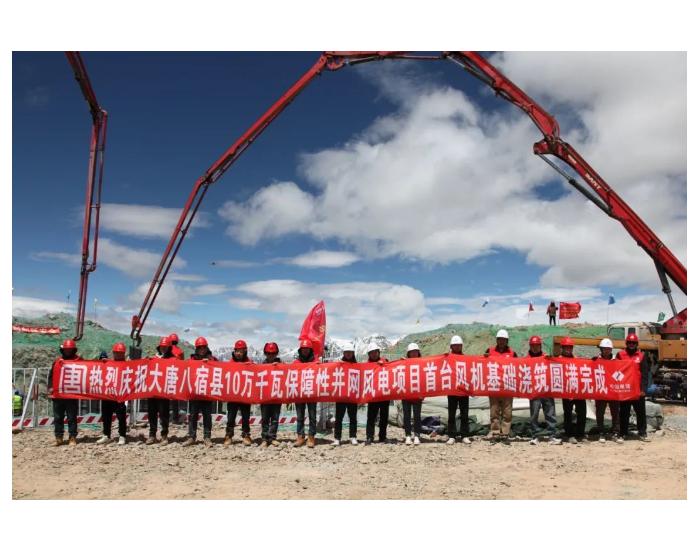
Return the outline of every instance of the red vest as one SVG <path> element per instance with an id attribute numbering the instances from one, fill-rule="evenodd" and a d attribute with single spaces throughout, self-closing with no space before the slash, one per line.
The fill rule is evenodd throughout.
<path id="1" fill-rule="evenodd" d="M 508 357 L 514 357 L 514 353 L 512 349 L 508 347 L 506 352 L 501 352 L 498 351 L 496 346 L 489 348 L 489 354 L 493 356 Z"/>
<path id="2" fill-rule="evenodd" d="M 176 346 L 172 346 L 172 352 L 176 360 L 183 360 L 184 358 L 184 353 L 179 347 L 175 345 Z"/>

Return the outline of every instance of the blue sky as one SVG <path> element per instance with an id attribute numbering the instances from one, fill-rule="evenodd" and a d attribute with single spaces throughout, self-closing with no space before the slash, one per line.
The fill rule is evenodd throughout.
<path id="1" fill-rule="evenodd" d="M 304 91 L 208 192 L 198 224 L 186 240 L 145 332 L 159 334 L 189 327 L 223 345 L 243 336 L 258 344 L 273 338 L 291 346 L 310 307 L 321 298 L 327 301 L 329 333 L 345 339 L 380 331 L 390 336 L 475 319 L 513 325 L 525 323 L 528 301 L 536 303 L 531 321 L 545 321 L 544 308 L 550 299 L 583 302 L 582 321 L 605 322 L 608 293 L 616 294 L 609 320 L 654 320 L 659 311 L 669 312 L 652 264 L 622 229 L 574 193 L 530 151 L 539 135 L 528 118 L 449 62 L 384 62 L 326 72 Z M 195 181 L 318 57 L 319 53 L 84 53 L 83 58 L 99 102 L 109 113 L 99 265 L 90 280 L 89 303 L 99 300 L 98 318 L 106 325 L 125 332 Z M 686 259 L 686 108 L 685 54 L 521 54 L 495 54 L 492 58 L 518 84 L 558 118 L 564 138 L 574 145 L 685 263 Z M 64 307 L 69 288 L 75 304 L 91 119 L 64 53 L 13 53 L 13 314 L 38 314 Z M 622 85 L 621 66 L 632 71 L 641 86 Z M 677 304 L 685 306 L 685 296 L 676 292 Z M 486 309 L 479 308 L 486 296 L 492 301 Z"/>

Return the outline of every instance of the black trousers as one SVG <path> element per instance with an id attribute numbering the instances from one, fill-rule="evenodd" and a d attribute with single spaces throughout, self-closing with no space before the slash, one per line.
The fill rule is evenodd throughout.
<path id="1" fill-rule="evenodd" d="M 188 436 L 192 439 L 196 439 L 196 435 L 198 422 L 198 416 L 201 412 L 202 417 L 204 437 L 206 439 L 211 437 L 212 425 L 212 402 L 205 400 L 191 400 L 189 403 L 189 427 Z"/>
<path id="2" fill-rule="evenodd" d="M 565 433 L 566 437 L 585 438 L 586 411 L 586 400 L 576 400 L 562 399 L 562 403 L 564 411 L 564 417 Z M 576 412 L 576 423 L 574 427 L 573 416 L 574 407 Z"/>
<path id="3" fill-rule="evenodd" d="M 168 435 L 170 414 L 169 407 L 170 401 L 166 399 L 154 398 L 149 398 L 148 404 L 149 436 L 155 437 L 157 432 L 158 422 L 158 416 L 160 416 L 161 428 L 161 436 L 165 437 Z"/>
<path id="4" fill-rule="evenodd" d="M 277 434 L 281 409 L 281 404 L 261 404 L 262 426 L 262 440 L 270 442 L 277 439 Z"/>
<path id="5" fill-rule="evenodd" d="M 403 411 L 404 428 L 406 437 L 411 436 L 411 411 L 413 414 L 413 432 L 414 436 L 419 437 L 421 432 L 422 423 L 421 422 L 421 415 L 422 401 L 406 401 L 402 401 Z"/>
<path id="6" fill-rule="evenodd" d="M 383 401 L 381 402 L 372 402 L 368 404 L 368 415 L 366 427 L 366 432 L 367 440 L 371 441 L 374 439 L 375 425 L 378 414 L 379 416 L 379 441 L 383 442 L 386 438 L 389 414 L 390 401 Z"/>
<path id="7" fill-rule="evenodd" d="M 448 396 L 448 425 L 447 429 L 449 438 L 456 438 L 458 435 L 463 438 L 469 435 L 469 396 Z M 459 407 L 460 413 L 460 429 L 458 434 L 456 426 L 456 412 Z"/>
<path id="8" fill-rule="evenodd" d="M 63 438 L 64 430 L 64 421 L 67 417 L 68 423 L 68 429 L 69 437 L 77 437 L 77 432 L 78 400 L 72 399 L 53 399 L 54 421 L 54 430 L 56 438 Z"/>
<path id="9" fill-rule="evenodd" d="M 556 327 L 556 316 L 554 315 L 550 315 L 549 318 L 549 325 L 555 325 Z"/>
<path id="10" fill-rule="evenodd" d="M 309 435 L 316 435 L 317 415 L 317 403 L 295 403 L 296 414 L 297 418 L 296 424 L 297 428 L 296 430 L 298 435 L 305 435 L 304 423 L 305 412 L 308 408 L 309 428 Z"/>
<path id="11" fill-rule="evenodd" d="M 629 435 L 629 425 L 631 408 L 634 408 L 637 419 L 638 434 L 643 437 L 647 435 L 647 425 L 646 416 L 645 397 L 642 397 L 636 400 L 620 402 L 620 427 L 621 435 L 624 436 Z"/>
<path id="12" fill-rule="evenodd" d="M 357 420 L 358 404 L 352 403 L 336 403 L 335 425 L 334 430 L 334 438 L 339 441 L 342 437 L 342 425 L 346 410 L 348 415 L 350 423 L 349 430 L 350 438 L 357 438 Z"/>
<path id="13" fill-rule="evenodd" d="M 242 435 L 250 435 L 250 427 L 251 405 L 242 403 L 227 403 L 227 414 L 226 435 L 232 437 L 233 435 L 236 422 L 236 415 L 239 409 L 240 410 L 242 421 Z"/>
<path id="14" fill-rule="evenodd" d="M 102 412 L 103 434 L 109 437 L 111 436 L 112 420 L 113 414 L 116 413 L 118 424 L 118 432 L 120 437 L 126 437 L 127 427 L 126 415 L 127 411 L 126 403 L 120 403 L 108 400 L 102 400 L 101 404 Z"/>

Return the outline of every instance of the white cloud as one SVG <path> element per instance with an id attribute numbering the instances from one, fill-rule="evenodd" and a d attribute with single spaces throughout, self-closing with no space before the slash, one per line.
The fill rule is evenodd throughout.
<path id="1" fill-rule="evenodd" d="M 200 296 L 215 295 L 221 294 L 226 292 L 231 289 L 225 285 L 221 284 L 205 284 L 192 288 L 192 294 Z"/>
<path id="2" fill-rule="evenodd" d="M 59 253 L 51 252 L 38 252 L 36 253 L 29 253 L 28 257 L 33 260 L 40 261 L 57 261 L 71 267 L 80 267 L 81 263 L 81 258 L 80 254 Z"/>
<path id="3" fill-rule="evenodd" d="M 354 254 L 347 252 L 337 251 L 321 250 L 311 252 L 297 256 L 286 261 L 286 263 L 300 267 L 313 268 L 338 268 L 350 265 L 360 260 L 360 258 Z"/>
<path id="4" fill-rule="evenodd" d="M 206 277 L 198 275 L 177 273 L 168 273 L 168 280 L 174 281 L 193 282 L 200 282 L 208 280 Z"/>
<path id="5" fill-rule="evenodd" d="M 182 213 L 181 208 L 171 208 L 133 204 L 125 204 L 105 203 L 101 205 L 100 226 L 101 231 L 111 231 L 120 234 L 142 238 L 152 238 L 169 239 Z M 210 224 L 206 213 L 198 212 L 190 228 L 210 227 Z M 83 214 L 81 209 L 80 218 L 82 219 Z"/>
<path id="6" fill-rule="evenodd" d="M 39 317 L 47 314 L 66 311 L 67 303 L 53 300 L 47 300 L 23 296 L 12 296 L 12 315 L 15 316 L 28 318 Z M 75 305 L 69 304 L 67 310 L 71 312 L 75 311 Z"/>
<path id="7" fill-rule="evenodd" d="M 158 296 L 154 303 L 153 310 L 169 314 L 175 314 L 179 313 L 181 304 L 185 301 L 192 295 L 192 289 L 188 287 L 182 287 L 174 282 L 166 280 L 160 289 Z M 152 283 L 146 282 L 137 286 L 131 294 L 126 298 L 127 306 L 139 310 Z"/>
<path id="8" fill-rule="evenodd" d="M 531 153 L 531 144 L 542 137 L 528 118 L 506 102 L 498 112 L 483 112 L 459 90 L 427 84 L 412 90 L 399 77 L 398 110 L 377 120 L 363 133 L 340 147 L 302 156 L 300 171 L 313 187 L 308 193 L 292 182 L 275 183 L 260 190 L 245 203 L 226 203 L 218 212 L 230 224 L 227 233 L 241 243 L 251 245 L 290 234 L 308 235 L 321 242 L 337 240 L 364 259 L 397 257 L 432 263 L 463 262 L 505 248 L 525 255 L 527 262 L 545 268 L 542 286 L 575 287 L 605 284 L 659 286 L 654 264 L 616 221 L 609 219 L 575 190 L 554 201 L 542 201 L 536 189 L 559 177 Z M 575 146 L 685 264 L 687 255 L 686 201 L 686 55 L 609 54 L 605 53 L 567 54 L 509 53 L 495 58 L 525 91 L 542 98 L 543 106 L 564 119 L 581 121 L 583 127 L 567 125 L 563 137 Z M 397 78 L 393 69 L 383 80 Z M 387 94 L 392 86 L 381 84 Z"/>

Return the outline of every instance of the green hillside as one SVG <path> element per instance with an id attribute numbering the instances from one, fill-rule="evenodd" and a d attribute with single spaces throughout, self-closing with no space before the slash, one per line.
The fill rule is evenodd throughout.
<path id="1" fill-rule="evenodd" d="M 543 350 L 547 353 L 551 353 L 552 348 L 553 336 L 573 336 L 591 338 L 606 336 L 606 327 L 602 325 L 590 325 L 571 323 L 559 326 L 537 325 L 509 327 L 479 323 L 470 324 L 451 324 L 436 330 L 410 334 L 403 338 L 392 348 L 386 351 L 405 356 L 408 343 L 415 342 L 420 346 L 423 357 L 448 352 L 451 336 L 456 335 L 461 336 L 464 342 L 463 353 L 470 355 L 482 355 L 487 348 L 495 345 L 496 332 L 504 327 L 509 333 L 509 345 L 521 356 L 526 354 L 529 348 L 528 342 L 530 337 L 535 334 L 540 336 L 543 340 Z M 595 352 L 595 348 L 577 346 L 574 354 L 586 357 Z"/>
<path id="2" fill-rule="evenodd" d="M 58 335 L 47 335 L 12 332 L 12 367 L 35 367 L 50 366 L 59 353 L 58 348 L 63 341 L 74 336 L 75 332 L 75 318 L 67 313 L 59 313 L 31 319 L 12 317 L 13 325 L 42 326 L 59 327 L 62 333 Z M 79 354 L 85 358 L 98 358 L 103 349 L 111 355 L 112 346 L 117 342 L 122 341 L 128 348 L 131 343 L 129 336 L 107 329 L 92 321 L 86 319 L 84 329 L 84 336 L 78 343 Z M 145 356 L 154 354 L 159 340 L 158 336 L 143 336 L 142 348 Z M 186 342 L 181 341 L 179 345 L 187 355 L 193 352 L 193 347 Z"/>

